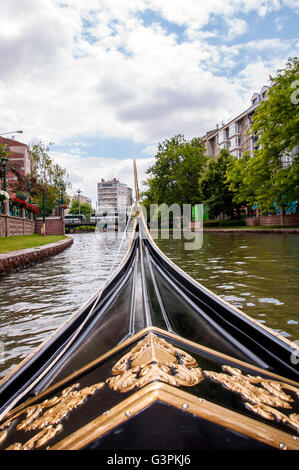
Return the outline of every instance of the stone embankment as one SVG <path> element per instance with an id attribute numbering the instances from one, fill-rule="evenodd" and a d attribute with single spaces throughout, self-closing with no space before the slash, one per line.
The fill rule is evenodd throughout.
<path id="1" fill-rule="evenodd" d="M 21 250 L 16 251 L 5 254 L 0 254 L 0 274 L 12 272 L 18 269 L 25 267 L 59 253 L 72 245 L 73 241 L 73 237 L 69 237 L 66 239 L 61 240 L 58 242 L 45 245 L 38 247 Z"/>

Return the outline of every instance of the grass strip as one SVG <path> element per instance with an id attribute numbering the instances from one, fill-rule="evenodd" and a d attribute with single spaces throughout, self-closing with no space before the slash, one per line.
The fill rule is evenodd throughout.
<path id="1" fill-rule="evenodd" d="M 37 234 L 31 234 L 33 235 L 18 236 L 4 237 L 0 237 L 0 254 L 8 253 L 14 251 L 37 247 L 48 244 L 57 242 L 68 237 L 61 235 L 48 235 L 44 236 Z"/>

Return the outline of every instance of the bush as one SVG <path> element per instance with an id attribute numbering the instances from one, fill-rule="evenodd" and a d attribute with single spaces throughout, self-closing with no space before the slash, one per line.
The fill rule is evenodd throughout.
<path id="1" fill-rule="evenodd" d="M 246 224 L 245 220 L 243 219 L 230 219 L 228 220 L 221 220 L 219 225 L 222 226 L 229 226 L 227 227 L 234 226 L 245 226 Z"/>
<path id="2" fill-rule="evenodd" d="M 95 231 L 95 226 L 87 226 L 81 225 L 83 226 L 76 227 L 72 230 L 74 230 L 74 232 L 83 231 Z"/>
<path id="3" fill-rule="evenodd" d="M 76 227 L 72 229 L 68 228 L 70 227 L 65 227 L 65 233 L 70 233 L 70 230 L 74 231 L 72 232 L 76 232 L 85 231 L 83 232 L 90 231 L 95 231 L 95 226 L 85 226 L 81 225 L 83 226 Z"/>
<path id="4" fill-rule="evenodd" d="M 220 220 L 206 220 L 208 221 L 204 221 L 203 224 L 204 227 L 218 227 L 219 225 Z"/>

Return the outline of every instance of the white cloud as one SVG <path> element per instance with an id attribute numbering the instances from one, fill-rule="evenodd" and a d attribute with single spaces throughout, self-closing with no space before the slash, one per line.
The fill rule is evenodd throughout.
<path id="1" fill-rule="evenodd" d="M 232 46 L 206 43 L 208 39 L 216 39 L 219 32 L 211 21 L 218 14 L 229 27 L 228 39 L 233 39 L 247 31 L 248 24 L 239 16 L 254 11 L 259 17 L 278 10 L 284 4 L 296 10 L 297 2 L 289 0 L 212 0 L 208 2 L 193 0 L 133 0 L 127 2 L 120 0 L 38 0 L 11 0 L 0 4 L 0 76 L 1 130 L 23 128 L 25 141 L 37 140 L 52 141 L 57 144 L 66 139 L 75 139 L 68 153 L 59 157 L 78 182 L 82 176 L 83 189 L 88 187 L 88 178 L 98 178 L 93 174 L 99 163 L 99 172 L 108 176 L 109 168 L 116 172 L 118 163 L 125 176 L 126 168 L 131 168 L 131 163 L 126 166 L 126 160 L 108 159 L 101 157 L 84 157 L 79 137 L 112 137 L 144 143 L 143 155 L 153 155 L 155 143 L 180 132 L 188 138 L 200 135 L 215 127 L 216 123 L 242 111 L 249 93 L 261 88 L 273 65 L 281 66 L 294 49 L 294 42 L 270 38 Z M 177 35 L 168 31 L 164 23 L 158 24 L 159 15 L 163 19 L 185 27 L 185 35 L 178 40 Z M 148 8 L 156 13 L 156 23 L 147 26 L 141 16 Z M 265 60 L 264 51 L 275 52 L 275 58 Z M 230 73 L 236 65 L 244 67 L 235 76 Z M 84 153 L 89 154 L 89 147 L 84 147 Z M 211 28 L 202 30 L 207 24 Z"/>
<path id="2" fill-rule="evenodd" d="M 134 188 L 133 171 L 133 158 L 120 160 L 116 158 L 108 158 L 95 156 L 82 158 L 82 154 L 72 154 L 64 152 L 51 152 L 51 156 L 55 162 L 64 167 L 69 169 L 69 179 L 72 185 L 71 189 L 68 191 L 70 195 L 74 195 L 79 188 L 82 192 L 82 194 L 91 197 L 94 208 L 97 198 L 97 183 L 101 181 L 101 178 L 108 179 L 117 178 L 123 183 L 127 184 L 129 187 Z M 139 159 L 136 160 L 138 178 L 140 191 L 145 189 L 143 183 L 146 177 L 145 171 L 153 162 L 153 157 Z"/>
<path id="3" fill-rule="evenodd" d="M 230 40 L 245 33 L 247 31 L 248 27 L 247 23 L 245 20 L 238 18 L 234 18 L 232 19 L 228 19 L 227 22 L 229 28 L 228 33 L 228 39 Z"/>
<path id="4" fill-rule="evenodd" d="M 154 156 L 157 152 L 157 145 L 150 145 L 148 146 L 141 151 L 141 154 L 152 156 Z"/>
<path id="5" fill-rule="evenodd" d="M 287 19 L 287 16 L 277 16 L 274 21 L 275 23 L 275 24 L 277 31 L 281 31 L 282 30 Z"/>
<path id="6" fill-rule="evenodd" d="M 296 11 L 297 12 L 299 12 L 299 0 L 283 0 L 283 4 L 288 7 Z"/>
<path id="7" fill-rule="evenodd" d="M 0 87 L 3 106 L 1 116 L 8 128 L 22 127 L 28 139 L 39 138 L 57 143 L 74 135 L 97 135 L 124 138 L 150 143 L 179 130 L 189 135 L 195 132 L 202 132 L 215 121 L 216 115 L 225 113 L 226 107 L 231 115 L 238 108 L 243 97 L 240 87 L 237 96 L 235 83 L 232 78 L 225 77 L 221 78 L 221 95 L 219 91 L 219 73 L 235 66 L 239 50 L 235 47 L 207 46 L 205 39 L 217 35 L 215 31 L 199 31 L 207 23 L 212 15 L 222 14 L 229 26 L 229 39 L 246 32 L 247 24 L 243 19 L 235 17 L 239 12 L 254 11 L 260 14 L 279 8 L 280 1 L 237 0 L 201 2 L 197 0 L 163 0 L 137 0 L 126 2 L 115 0 L 64 1 L 65 8 L 61 8 L 59 0 L 29 0 L 25 3 L 13 0 L 1 4 L 0 17 L 0 56 L 4 58 L 5 67 L 0 67 Z M 170 21 L 186 26 L 190 40 L 178 44 L 176 34 L 169 34 L 162 26 L 155 24 L 146 27 L 136 13 L 143 13 L 148 7 Z"/>

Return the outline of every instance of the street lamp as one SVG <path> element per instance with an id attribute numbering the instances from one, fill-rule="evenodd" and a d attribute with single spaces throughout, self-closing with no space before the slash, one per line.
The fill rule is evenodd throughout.
<path id="1" fill-rule="evenodd" d="M 64 203 L 63 196 L 63 192 L 64 184 L 62 183 L 60 183 L 60 189 L 59 193 L 60 197 L 60 202 L 59 200 L 61 210 L 59 212 L 62 218 L 63 218 L 63 207 Z"/>
<path id="2" fill-rule="evenodd" d="M 80 214 L 80 193 L 83 192 L 79 189 L 77 190 L 78 196 L 78 200 L 79 212 L 79 216 Z"/>
<path id="3" fill-rule="evenodd" d="M 63 195 L 64 184 L 62 183 L 60 183 L 60 191 L 61 201 L 61 205 L 62 205 L 64 204 Z"/>
<path id="4" fill-rule="evenodd" d="M 29 204 L 31 204 L 31 195 L 32 183 L 33 182 L 29 181 L 27 187 L 28 187 L 29 195 Z"/>
<path id="5" fill-rule="evenodd" d="M 3 168 L 3 190 L 6 191 L 6 168 L 8 160 L 8 158 L 4 157 L 3 158 L 2 156 L 1 161 Z"/>
<path id="6" fill-rule="evenodd" d="M 0 136 L 10 134 L 20 133 L 20 134 L 24 132 L 22 130 L 18 130 L 16 131 L 9 132 L 3 133 L 1 133 Z"/>

